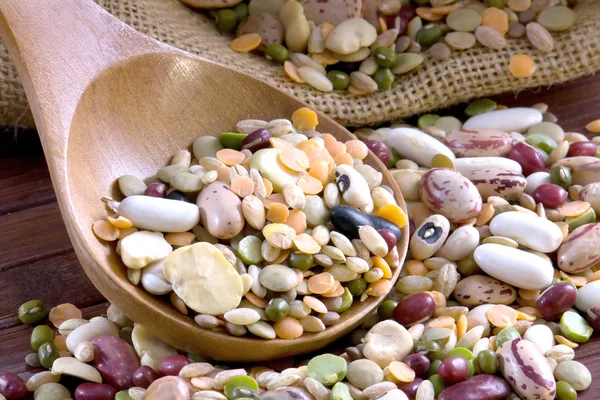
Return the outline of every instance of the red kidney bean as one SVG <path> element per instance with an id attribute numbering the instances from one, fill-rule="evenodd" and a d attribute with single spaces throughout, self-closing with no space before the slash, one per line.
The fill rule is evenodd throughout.
<path id="1" fill-rule="evenodd" d="M 403 298 L 394 310 L 393 315 L 394 319 L 399 323 L 403 325 L 408 326 L 432 317 L 435 311 L 436 305 L 434 299 L 428 294 L 423 292 L 407 296 Z"/>
<path id="2" fill-rule="evenodd" d="M 558 319 L 563 313 L 571 308 L 576 302 L 578 291 L 573 284 L 565 282 L 552 285 L 541 294 L 536 301 L 536 307 L 540 312 L 543 318 L 547 320 L 551 320 Z"/>
<path id="3" fill-rule="evenodd" d="M 439 366 L 437 372 L 444 381 L 448 383 L 453 384 L 459 383 L 467 379 L 468 375 L 468 365 L 465 359 L 459 356 L 455 356 L 447 359 L 442 362 Z"/>
<path id="4" fill-rule="evenodd" d="M 532 196 L 536 202 L 542 203 L 546 208 L 553 209 L 557 208 L 564 204 L 568 196 L 568 192 L 560 186 L 550 183 L 546 183 L 548 184 L 543 184 L 537 187 L 532 194 Z"/>
<path id="5" fill-rule="evenodd" d="M 241 149 L 245 149 L 249 150 L 253 153 L 259 150 L 267 148 L 271 146 L 270 142 L 271 134 L 265 129 L 260 128 L 254 131 L 247 135 L 242 141 L 241 145 Z"/>
<path id="6" fill-rule="evenodd" d="M 527 176 L 533 173 L 545 170 L 545 164 L 543 158 L 535 148 L 523 142 L 516 143 L 508 153 L 508 158 L 512 159 L 520 164 L 523 170 L 523 175 Z"/>
<path id="7" fill-rule="evenodd" d="M 158 371 L 161 376 L 177 376 L 182 368 L 192 362 L 186 357 L 182 355 L 173 355 L 167 357 L 160 362 L 158 367 Z"/>
<path id="8" fill-rule="evenodd" d="M 409 400 L 413 400 L 415 399 L 417 390 L 423 379 L 416 377 L 412 382 L 406 383 L 401 383 L 397 385 L 398 389 L 405 393 Z"/>
<path id="9" fill-rule="evenodd" d="M 497 376 L 482 374 L 473 377 L 467 380 L 449 387 L 440 393 L 438 400 L 500 400 L 508 396 L 511 392 L 511 388 L 507 381 Z"/>
<path id="10" fill-rule="evenodd" d="M 396 236 L 393 231 L 392 231 L 388 229 L 381 229 L 377 231 L 382 237 L 388 245 L 388 249 L 393 249 L 394 246 L 396 246 L 397 240 Z"/>
<path id="11" fill-rule="evenodd" d="M 23 380 L 16 374 L 7 372 L 0 374 L 0 394 L 4 395 L 8 400 L 14 400 L 24 398 L 28 394 L 28 390 Z"/>
<path id="12" fill-rule="evenodd" d="M 600 307 L 593 307 L 595 308 L 588 309 L 586 314 L 588 323 L 589 323 L 592 328 L 596 331 L 600 329 Z"/>
<path id="13" fill-rule="evenodd" d="M 582 141 L 583 142 L 575 142 L 570 144 L 568 152 L 566 157 L 589 156 L 595 156 L 597 152 L 597 146 L 595 143 Z"/>
<path id="14" fill-rule="evenodd" d="M 154 182 L 150 184 L 149 184 L 145 190 L 143 195 L 154 197 L 164 198 L 166 195 L 167 189 L 167 185 L 161 182 Z"/>
<path id="15" fill-rule="evenodd" d="M 423 375 L 428 370 L 430 365 L 430 361 L 424 354 L 420 353 L 416 353 L 410 355 L 405 358 L 403 362 L 410 366 L 415 372 L 417 376 Z"/>
<path id="16" fill-rule="evenodd" d="M 364 142 L 370 150 L 380 159 L 383 164 L 387 166 L 389 160 L 391 155 L 389 148 L 383 143 L 378 141 L 368 140 Z"/>
<path id="17" fill-rule="evenodd" d="M 106 384 L 92 383 L 83 383 L 78 386 L 75 391 L 75 400 L 113 400 L 117 393 L 117 389 L 111 386 Z"/>
<path id="18" fill-rule="evenodd" d="M 133 382 L 135 386 L 144 388 L 145 389 L 149 387 L 151 383 L 158 379 L 159 377 L 158 373 L 154 371 L 151 367 L 147 366 L 142 366 L 136 370 L 133 375 Z"/>

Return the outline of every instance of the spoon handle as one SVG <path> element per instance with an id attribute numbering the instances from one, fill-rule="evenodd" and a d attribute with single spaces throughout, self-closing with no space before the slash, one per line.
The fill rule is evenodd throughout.
<path id="1" fill-rule="evenodd" d="M 137 55 L 164 50 L 168 47 L 136 31 L 112 16 L 90 0 L 0 0 L 0 37 L 8 49 L 15 63 L 29 101 L 46 153 L 51 149 L 53 156 L 63 157 L 72 117 L 82 93 L 96 75 L 115 63 Z"/>

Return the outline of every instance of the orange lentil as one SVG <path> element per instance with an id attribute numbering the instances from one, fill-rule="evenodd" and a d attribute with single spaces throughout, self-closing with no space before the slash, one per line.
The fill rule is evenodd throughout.
<path id="1" fill-rule="evenodd" d="M 351 155 L 354 158 L 363 160 L 368 154 L 368 148 L 362 141 L 355 139 L 345 142 L 346 148 L 347 153 Z"/>
<path id="2" fill-rule="evenodd" d="M 132 228 L 128 228 L 120 229 L 119 235 L 118 239 L 122 239 L 138 231 L 138 229 L 134 227 L 130 227 Z"/>
<path id="3" fill-rule="evenodd" d="M 536 67 L 534 60 L 528 55 L 524 54 L 515 54 L 511 59 L 509 63 L 509 72 L 514 76 L 520 78 L 524 78 L 531 77 L 535 73 Z"/>
<path id="4" fill-rule="evenodd" d="M 596 271 L 591 275 L 588 278 L 588 283 L 590 283 L 595 281 L 600 280 L 600 270 L 599 270 L 597 271 Z"/>
<path id="5" fill-rule="evenodd" d="M 344 288 L 339 281 L 335 281 L 334 288 L 330 291 L 322 294 L 323 297 L 328 297 L 326 298 L 333 297 L 337 297 L 341 296 L 344 292 Z"/>
<path id="6" fill-rule="evenodd" d="M 110 223 L 106 220 L 99 220 L 93 223 L 92 229 L 95 235 L 99 238 L 105 241 L 113 241 L 118 239 L 120 233 L 119 228 Z"/>
<path id="7" fill-rule="evenodd" d="M 568 203 L 559 208 L 560 214 L 566 217 L 575 217 L 580 215 L 589 210 L 591 204 L 585 201 L 575 201 Z"/>
<path id="8" fill-rule="evenodd" d="M 327 161 L 319 161 L 311 165 L 309 171 L 309 175 L 319 180 L 324 186 L 329 183 L 329 165 Z"/>
<path id="9" fill-rule="evenodd" d="M 321 27 L 323 39 L 325 42 L 329 36 L 333 31 L 335 28 L 335 26 L 330 23 L 323 23 L 322 25 L 321 23 Z"/>
<path id="10" fill-rule="evenodd" d="M 448 5 L 450 6 L 446 6 L 434 7 L 430 9 L 431 13 L 435 15 L 440 15 L 445 16 L 451 13 L 460 7 L 457 5 Z"/>
<path id="11" fill-rule="evenodd" d="M 303 333 L 303 328 L 300 322 L 296 318 L 288 316 L 281 320 L 274 323 L 273 327 L 277 336 L 283 339 L 294 339 L 300 337 Z"/>
<path id="12" fill-rule="evenodd" d="M 455 323 L 455 319 L 449 316 L 441 316 L 439 317 L 434 319 L 430 321 L 429 320 L 428 326 L 431 328 L 445 328 L 452 329 Z"/>
<path id="13" fill-rule="evenodd" d="M 568 274 L 563 271 L 560 271 L 561 278 L 568 281 L 572 283 L 577 287 L 581 287 L 585 286 L 588 282 L 588 280 L 584 277 L 583 276 L 571 275 Z"/>
<path id="14" fill-rule="evenodd" d="M 378 216 L 391 222 L 398 226 L 400 228 L 404 227 L 408 222 L 408 217 L 404 211 L 398 206 L 394 204 L 388 204 L 380 208 L 377 212 Z"/>
<path id="15" fill-rule="evenodd" d="M 409 383 L 414 381 L 416 374 L 414 370 L 408 365 L 402 362 L 398 361 L 393 361 L 388 365 L 388 369 L 392 377 L 400 382 L 405 383 Z"/>
<path id="16" fill-rule="evenodd" d="M 294 112 L 291 119 L 294 127 L 301 132 L 312 130 L 314 130 L 318 124 L 318 117 L 316 112 L 306 107 L 302 107 Z"/>
<path id="17" fill-rule="evenodd" d="M 288 257 L 290 253 L 290 250 L 283 250 L 285 251 L 281 251 L 279 256 L 273 261 L 273 264 L 280 264 L 284 262 Z"/>
<path id="18" fill-rule="evenodd" d="M 262 40 L 261 36 L 256 33 L 248 33 L 236 38 L 231 42 L 231 46 L 232 50 L 237 51 L 235 52 L 242 53 L 249 52 L 258 48 Z"/>
<path id="19" fill-rule="evenodd" d="M 317 294 L 321 294 L 326 293 L 333 289 L 336 281 L 334 277 L 330 274 L 326 272 L 323 272 L 310 277 L 308 280 L 308 287 L 311 292 Z"/>
<path id="20" fill-rule="evenodd" d="M 305 83 L 305 81 L 300 77 L 298 69 L 294 64 L 289 61 L 285 61 L 284 64 L 284 69 L 289 78 L 293 81 L 297 83 Z"/>
<path id="21" fill-rule="evenodd" d="M 230 182 L 230 171 L 229 167 L 223 166 L 216 168 L 217 176 L 217 180 L 221 182 L 229 184 Z"/>
<path id="22" fill-rule="evenodd" d="M 307 155 L 301 150 L 292 147 L 292 148 L 285 149 L 278 154 L 279 161 L 285 166 L 293 171 L 302 172 L 306 170 L 309 166 L 309 159 Z"/>
<path id="23" fill-rule="evenodd" d="M 191 232 L 172 232 L 166 234 L 164 238 L 170 244 L 176 246 L 186 246 L 191 244 L 194 239 L 196 239 L 195 235 Z"/>
<path id="24" fill-rule="evenodd" d="M 589 131 L 595 133 L 600 133 L 600 119 L 598 119 L 588 123 L 585 128 Z"/>
<path id="25" fill-rule="evenodd" d="M 335 157 L 339 154 L 347 152 L 346 151 L 346 146 L 344 143 L 340 142 L 333 142 L 335 143 L 330 143 L 325 145 L 326 150 L 327 150 L 331 157 Z"/>
<path id="26" fill-rule="evenodd" d="M 273 192 L 273 186 L 270 180 L 266 179 L 267 178 L 262 178 L 266 189 L 266 197 L 270 196 Z"/>
<path id="27" fill-rule="evenodd" d="M 320 300 L 313 296 L 308 296 L 308 295 L 303 297 L 303 302 L 307 305 L 313 310 L 319 313 L 327 313 L 328 311 L 327 307 Z"/>
<path id="28" fill-rule="evenodd" d="M 82 319 L 82 314 L 81 310 L 72 304 L 68 303 L 63 303 L 51 309 L 49 315 L 49 319 L 52 324 L 57 328 L 64 322 L 70 319 Z"/>
<path id="29" fill-rule="evenodd" d="M 503 35 L 507 34 L 509 25 L 507 13 L 495 7 L 490 7 L 485 9 L 482 15 L 482 25 L 493 29 Z"/>
<path id="30" fill-rule="evenodd" d="M 414 260 L 410 260 L 405 263 L 405 265 L 406 269 L 410 275 L 426 276 L 429 271 L 425 265 L 422 261 Z"/>
<path id="31" fill-rule="evenodd" d="M 257 296 L 250 291 L 251 292 L 246 293 L 245 297 L 254 305 L 260 308 L 265 308 L 267 304 L 266 300 Z"/>
<path id="32" fill-rule="evenodd" d="M 478 215 L 477 214 L 475 226 L 480 226 L 484 225 L 491 220 L 493 216 L 495 211 L 493 206 L 492 205 L 488 203 L 484 203 L 482 206 L 480 213 Z"/>
<path id="33" fill-rule="evenodd" d="M 231 190 L 240 197 L 244 198 L 254 193 L 254 184 L 251 178 L 246 176 L 239 176 L 234 178 L 231 182 Z"/>
<path id="34" fill-rule="evenodd" d="M 342 165 L 346 165 L 353 166 L 354 162 L 354 161 L 351 155 L 347 153 L 339 153 L 334 157 L 334 161 L 336 165 L 337 166 Z"/>
<path id="35" fill-rule="evenodd" d="M 332 135 L 328 133 L 324 133 L 321 137 L 323 140 L 326 146 L 333 143 L 337 142 L 337 139 Z"/>
<path id="36" fill-rule="evenodd" d="M 457 322 L 457 339 L 458 339 L 462 338 L 467 331 L 468 322 L 467 319 L 466 315 L 460 315 L 460 316 Z"/>
<path id="37" fill-rule="evenodd" d="M 320 161 L 329 161 L 330 156 L 326 149 L 321 148 L 315 145 L 316 146 L 308 146 L 303 148 L 302 151 L 308 156 L 309 162 L 311 166 Z"/>
<path id="38" fill-rule="evenodd" d="M 446 300 L 445 296 L 441 293 L 436 291 L 426 291 L 425 293 L 429 294 L 433 299 L 436 304 L 436 309 L 438 308 L 442 308 L 446 307 Z"/>
<path id="39" fill-rule="evenodd" d="M 116 216 L 110 216 L 108 217 L 108 221 L 113 225 L 120 229 L 125 229 L 133 227 L 133 223 L 128 219 L 122 216 L 114 215 Z"/>
<path id="40" fill-rule="evenodd" d="M 321 249 L 321 247 L 312 236 L 305 233 L 303 233 L 296 236 L 293 240 L 295 247 L 301 252 L 307 254 L 317 254 Z"/>
<path id="41" fill-rule="evenodd" d="M 273 148 L 284 149 L 293 148 L 293 145 L 289 142 L 277 137 L 273 137 L 269 139 L 270 143 Z"/>
<path id="42" fill-rule="evenodd" d="M 320 193 L 323 189 L 323 185 L 321 181 L 309 175 L 303 175 L 300 179 L 296 185 L 301 188 L 305 194 L 310 195 L 315 195 Z"/>
<path id="43" fill-rule="evenodd" d="M 67 337 L 62 335 L 58 335 L 54 337 L 53 342 L 56 347 L 60 352 L 64 351 L 68 351 L 68 349 L 66 345 L 66 341 Z"/>
<path id="44" fill-rule="evenodd" d="M 228 166 L 238 165 L 242 163 L 245 159 L 245 155 L 241 152 L 236 150 L 226 148 L 226 149 L 219 150 L 216 154 L 216 158 L 223 163 Z"/>
<path id="45" fill-rule="evenodd" d="M 489 321 L 495 326 L 504 328 L 513 326 L 516 322 L 518 318 L 519 313 L 515 310 L 505 305 L 494 305 L 485 313 Z"/>
<path id="46" fill-rule="evenodd" d="M 285 223 L 289 215 L 289 210 L 287 206 L 278 202 L 274 202 L 269 205 L 268 210 L 266 215 L 266 219 L 274 223 Z"/>
<path id="47" fill-rule="evenodd" d="M 289 214 L 285 224 L 291 227 L 295 230 L 298 235 L 304 232 L 307 227 L 306 216 L 303 211 L 299 210 L 292 210 Z"/>
<path id="48" fill-rule="evenodd" d="M 386 21 L 381 17 L 379 17 L 378 20 L 378 25 L 381 33 L 388 31 L 388 27 Z"/>
<path id="49" fill-rule="evenodd" d="M 416 203 L 411 209 L 411 216 L 417 227 L 421 225 L 423 221 L 435 213 L 428 208 L 424 203 Z"/>
<path id="50" fill-rule="evenodd" d="M 421 18 L 427 21 L 433 22 L 441 20 L 441 19 L 445 16 L 432 13 L 431 8 L 429 7 L 418 7 L 416 10 L 417 15 Z"/>
<path id="51" fill-rule="evenodd" d="M 374 256 L 371 258 L 373 262 L 373 267 L 381 269 L 383 272 L 383 278 L 387 279 L 391 279 L 392 275 L 392 272 L 390 267 L 388 263 L 382 257 L 376 256 Z"/>

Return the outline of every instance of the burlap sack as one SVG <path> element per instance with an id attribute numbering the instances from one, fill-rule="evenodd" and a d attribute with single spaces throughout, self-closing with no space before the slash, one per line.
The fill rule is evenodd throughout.
<path id="1" fill-rule="evenodd" d="M 507 48 L 499 52 L 486 49 L 481 46 L 455 54 L 447 61 L 428 60 L 416 71 L 397 78 L 391 91 L 379 92 L 366 96 L 355 96 L 344 93 L 323 93 L 291 81 L 280 66 L 252 54 L 238 54 L 229 49 L 231 38 L 218 33 L 211 19 L 184 6 L 177 0 L 95 0 L 108 11 L 134 28 L 168 44 L 244 71 L 262 79 L 298 97 L 348 126 L 373 125 L 451 105 L 476 97 L 487 96 L 513 90 L 558 83 L 600 70 L 600 2 L 596 0 L 580 0 L 576 7 L 577 19 L 575 26 L 569 31 L 555 36 L 555 48 L 553 52 L 544 54 L 534 49 L 525 38 L 517 40 L 511 39 Z M 0 45 L 0 125 L 33 127 L 34 123 L 22 88 L 13 65 L 4 47 Z M 507 68 L 510 57 L 519 52 L 533 55 L 538 70 L 532 78 L 518 79 L 511 76 Z"/>

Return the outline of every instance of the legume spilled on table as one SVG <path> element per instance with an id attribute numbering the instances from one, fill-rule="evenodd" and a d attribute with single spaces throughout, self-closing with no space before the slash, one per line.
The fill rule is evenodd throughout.
<path id="1" fill-rule="evenodd" d="M 407 201 L 411 232 L 410 251 L 396 286 L 389 288 L 385 302 L 346 339 L 349 346 L 304 359 L 274 361 L 260 365 L 225 365 L 190 354 L 183 354 L 128 318 L 112 304 L 106 316 L 86 320 L 75 306 L 65 303 L 49 310 L 50 326 L 38 325 L 31 334 L 32 353 L 25 358 L 30 366 L 51 368 L 24 381 L 13 373 L 0 374 L 0 394 L 9 399 L 21 399 L 33 390 L 37 399 L 70 398 L 72 393 L 61 383 L 63 374 L 76 377 L 75 399 L 318 399 L 452 400 L 457 399 L 574 399 L 591 385 L 592 375 L 582 363 L 574 361 L 575 349 L 600 328 L 600 227 L 595 215 L 600 209 L 600 164 L 596 147 L 600 142 L 575 132 L 564 132 L 544 103 L 524 108 L 504 108 L 490 101 L 478 101 L 468 105 L 466 118 L 425 114 L 412 126 L 403 123 L 375 130 L 363 128 L 355 132 L 390 169 Z M 314 300 L 299 302 L 281 294 L 262 307 L 249 302 L 245 307 L 260 313 L 260 321 L 253 322 L 240 307 L 228 311 L 229 316 L 201 314 L 196 318 L 208 327 L 223 327 L 232 333 L 283 331 L 270 325 L 295 317 L 302 327 L 324 328 L 340 316 L 328 311 L 330 306 L 341 307 L 347 297 L 304 296 Z M 347 239 L 344 230 L 326 230 L 325 224 L 314 227 L 310 236 L 316 241 L 327 237 L 327 251 L 313 254 L 313 262 L 323 255 L 339 263 L 343 259 L 358 270 L 360 255 L 377 250 L 394 237 L 386 232 L 372 247 Z M 197 227 L 193 236 L 172 232 L 162 237 L 184 250 L 177 260 L 196 260 L 195 246 L 202 245 L 205 254 L 219 259 L 227 247 L 218 244 L 206 227 L 199 236 Z M 129 177 L 120 179 L 124 195 L 139 196 L 146 192 L 185 203 L 188 195 L 171 190 L 164 181 L 147 184 Z M 341 284 L 352 296 L 363 296 L 370 280 L 383 280 L 386 269 L 376 254 L 361 276 Z M 245 130 L 264 129 L 266 122 L 244 121 L 236 132 L 195 147 L 211 154 L 222 151 L 222 143 L 242 142 Z M 43 324 L 49 308 L 40 299 L 25 303 L 17 312 L 25 324 Z M 160 266 L 146 266 L 141 278 L 155 284 L 156 294 L 170 294 L 172 284 L 161 273 L 174 250 Z M 245 264 L 233 259 L 241 247 L 257 248 L 242 257 L 252 261 L 261 256 L 257 236 L 246 235 L 224 256 L 232 266 Z M 394 222 L 400 215 L 380 202 L 390 194 L 380 186 L 372 188 L 373 211 Z M 132 219 L 113 215 L 108 222 L 129 235 L 133 235 Z M 288 283 L 286 267 L 264 282 L 278 289 Z M 320 292 L 331 286 L 331 280 L 312 279 L 308 277 L 306 287 Z M 316 142 L 319 137 L 305 119 L 292 123 Z M 160 254 L 160 246 L 153 246 L 154 254 L 132 251 L 134 264 Z M 192 168 L 191 155 L 183 149 L 174 157 Z M 363 147 L 354 141 L 345 148 L 358 169 L 353 150 Z M 94 229 L 110 239 L 115 233 L 103 224 Z M 243 289 L 251 281 L 234 269 L 229 276 L 239 277 Z M 300 332 L 297 324 L 286 323 L 287 332 Z M 281 193 L 285 205 L 293 192 L 289 188 Z M 365 227 L 370 227 L 368 214 L 360 214 Z M 322 202 L 329 208 L 328 192 L 324 189 Z M 587 125 L 590 132 L 597 128 L 598 120 Z M 158 241 L 159 234 L 149 234 L 147 240 Z M 175 306 L 188 307 L 181 296 Z M 228 161 L 238 154 L 227 151 Z M 287 149 L 302 149 L 301 142 Z M 223 168 L 214 179 L 225 176 Z M 283 209 L 271 213 L 280 217 Z M 303 257 L 293 263 L 306 263 Z M 354 249 L 356 256 L 346 255 Z"/>
<path id="2" fill-rule="evenodd" d="M 563 0 L 493 0 L 354 0 L 253 0 L 247 1 L 181 0 L 194 7 L 206 9 L 215 20 L 217 29 L 224 34 L 236 34 L 231 46 L 236 53 L 255 52 L 276 63 L 283 64 L 286 73 L 294 82 L 307 84 L 320 91 L 345 90 L 352 94 L 363 95 L 380 90 L 390 90 L 395 80 L 416 69 L 426 62 L 449 60 L 452 55 L 479 45 L 495 51 L 505 51 L 511 41 L 525 36 L 530 43 L 532 55 L 550 52 L 554 47 L 554 35 L 568 30 L 576 23 L 576 16 L 572 8 L 576 2 Z M 535 60 L 528 54 L 507 55 L 505 70 L 517 78 L 528 78 L 536 72 Z"/>
<path id="3" fill-rule="evenodd" d="M 94 233 L 103 241 L 118 241 L 117 249 L 133 283 L 156 295 L 168 295 L 175 308 L 183 314 L 194 313 L 197 324 L 202 328 L 225 331 L 234 336 L 251 335 L 266 339 L 294 339 L 306 332 L 320 332 L 337 323 L 354 302 L 364 302 L 369 296 L 382 297 L 391 290 L 393 270 L 401 266 L 396 245 L 409 218 L 398 205 L 390 188 L 381 186 L 382 173 L 362 162 L 368 154 L 368 146 L 356 139 L 341 143 L 331 135 L 317 132 L 317 114 L 308 108 L 300 108 L 290 118 L 271 121 L 248 120 L 237 123 L 237 132 L 226 132 L 217 137 L 200 137 L 194 142 L 192 152 L 182 148 L 174 155 L 170 165 L 161 169 L 148 185 L 138 177 L 124 176 L 117 179 L 124 198 L 120 203 L 106 199 L 118 213 L 93 224 Z"/>

